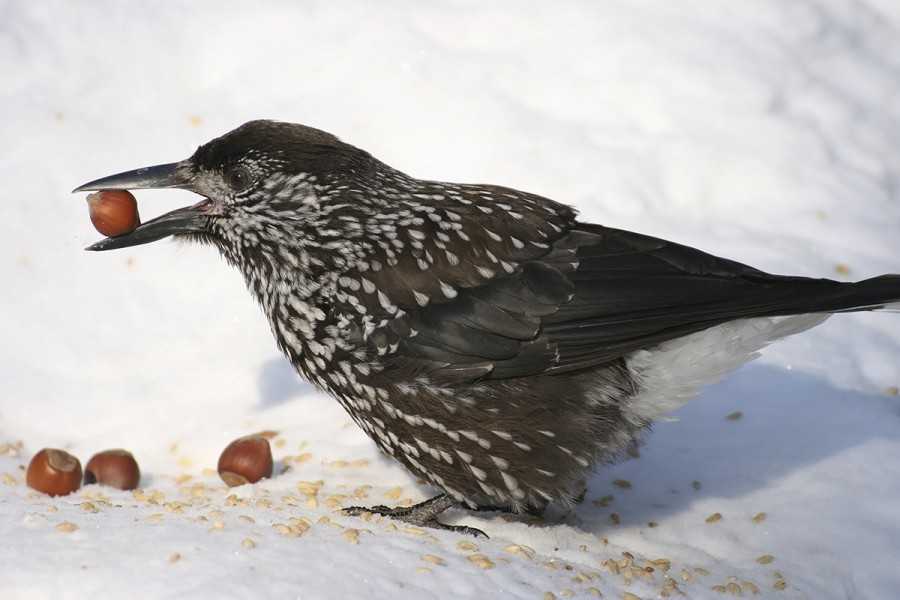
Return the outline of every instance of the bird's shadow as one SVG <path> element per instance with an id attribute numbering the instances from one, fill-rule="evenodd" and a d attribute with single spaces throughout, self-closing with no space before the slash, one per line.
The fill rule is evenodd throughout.
<path id="1" fill-rule="evenodd" d="M 598 469 L 589 480 L 585 500 L 568 512 L 548 511 L 543 520 L 516 517 L 534 526 L 552 526 L 563 522 L 588 533 L 605 535 L 615 526 L 613 518 L 623 526 L 648 527 L 650 523 L 687 510 L 694 503 L 705 498 L 738 498 L 801 469 L 876 438 L 900 440 L 900 403 L 894 398 L 838 388 L 820 377 L 765 365 L 747 365 L 721 382 L 704 390 L 702 394 L 672 415 L 678 420 L 657 423 L 645 438 L 639 457 Z M 592 502 L 611 495 L 604 507 Z M 740 419 L 726 417 L 740 411 Z"/>
<path id="2" fill-rule="evenodd" d="M 259 395 L 258 410 L 264 410 L 278 406 L 296 397 L 307 394 L 313 391 L 313 386 L 299 377 L 288 361 L 280 357 L 274 357 L 264 362 L 259 371 L 258 380 Z"/>

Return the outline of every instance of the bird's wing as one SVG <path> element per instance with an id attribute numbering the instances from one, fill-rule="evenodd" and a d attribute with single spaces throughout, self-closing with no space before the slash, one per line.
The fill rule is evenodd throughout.
<path id="1" fill-rule="evenodd" d="M 362 310 L 367 324 L 359 333 L 389 367 L 404 377 L 423 374 L 432 379 L 463 381 L 520 377 L 541 373 L 561 373 L 593 367 L 672 338 L 736 318 L 777 313 L 806 282 L 828 281 L 776 276 L 684 246 L 635 233 L 576 222 L 571 209 L 533 195 L 533 209 L 511 216 L 502 195 L 513 191 L 495 188 L 468 205 L 449 204 L 433 217 L 412 221 L 396 229 L 403 242 L 385 255 L 372 258 L 359 276 L 368 295 Z M 402 219 L 415 219 L 413 211 Z"/>

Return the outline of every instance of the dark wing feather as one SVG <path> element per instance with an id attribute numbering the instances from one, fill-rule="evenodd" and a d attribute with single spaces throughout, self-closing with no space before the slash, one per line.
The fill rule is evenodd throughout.
<path id="1" fill-rule="evenodd" d="M 519 377 L 543 373 L 559 373 L 599 366 L 634 351 L 733 319 L 834 309 L 827 300 L 843 285 L 834 281 L 771 275 L 748 266 L 656 238 L 600 226 L 576 223 L 571 209 L 536 196 L 527 196 L 533 208 L 511 219 L 503 199 L 514 192 L 507 189 L 458 186 L 469 204 L 450 201 L 435 206 L 441 217 L 418 222 L 426 235 L 417 237 L 421 244 L 385 263 L 380 271 L 364 273 L 380 290 L 389 289 L 391 309 L 386 310 L 375 301 L 367 303 L 370 317 L 382 319 L 368 340 L 398 377 L 426 374 L 431 380 L 465 381 Z M 447 251 L 459 260 L 445 260 Z"/>

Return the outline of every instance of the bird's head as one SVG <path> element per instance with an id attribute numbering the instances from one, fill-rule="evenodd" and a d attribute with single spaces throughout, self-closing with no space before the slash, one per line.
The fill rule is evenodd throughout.
<path id="1" fill-rule="evenodd" d="M 87 250 L 110 250 L 152 242 L 170 236 L 183 236 L 222 245 L 244 244 L 247 236 L 257 236 L 266 230 L 278 237 L 287 224 L 309 222 L 321 208 L 322 197 L 345 184 L 340 178 L 364 176 L 374 160 L 365 152 L 342 142 L 329 133 L 302 125 L 263 120 L 249 122 L 226 134 L 199 147 L 191 157 L 181 161 L 133 170 L 95 180 L 78 187 L 73 192 L 121 189 L 178 188 L 193 191 L 204 198 L 196 204 L 169 212 L 142 224 L 130 233 L 105 239 L 89 246 Z"/>

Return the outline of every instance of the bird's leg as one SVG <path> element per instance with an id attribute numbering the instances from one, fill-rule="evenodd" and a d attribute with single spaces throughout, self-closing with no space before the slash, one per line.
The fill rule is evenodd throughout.
<path id="1" fill-rule="evenodd" d="M 448 525 L 437 520 L 437 516 L 448 509 L 457 505 L 456 501 L 446 494 L 441 494 L 418 504 L 408 507 L 398 507 L 392 508 L 381 505 L 373 507 L 349 507 L 342 510 L 343 514 L 349 516 L 358 516 L 367 512 L 406 522 L 414 525 L 468 534 L 478 537 L 489 537 L 482 531 L 473 527 Z"/>

